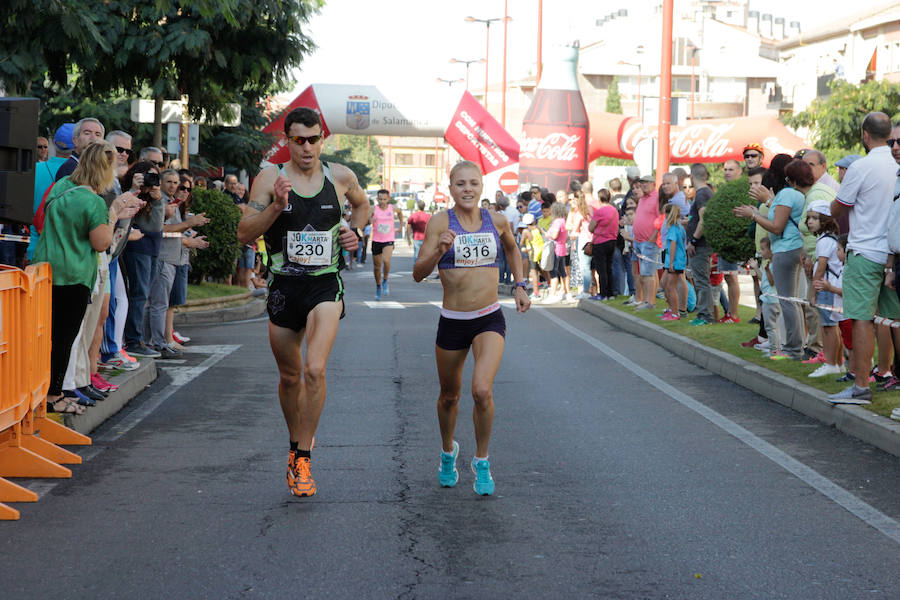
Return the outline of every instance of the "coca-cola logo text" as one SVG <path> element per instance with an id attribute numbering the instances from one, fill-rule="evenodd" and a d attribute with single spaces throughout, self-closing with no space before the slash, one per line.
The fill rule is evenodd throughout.
<path id="1" fill-rule="evenodd" d="M 688 159 L 695 160 L 702 159 L 721 158 L 734 152 L 730 144 L 730 140 L 726 135 L 733 128 L 733 124 L 711 124 L 697 123 L 672 130 L 670 140 L 671 155 L 672 160 L 681 159 Z M 640 123 L 636 122 L 625 127 L 620 140 L 620 148 L 623 153 L 633 155 L 636 145 L 642 140 L 648 138 L 656 138 L 658 134 L 657 127 L 646 127 Z"/>
<path id="2" fill-rule="evenodd" d="M 529 137 L 523 133 L 520 151 L 520 159 L 524 158 L 538 160 L 554 161 L 570 163 L 580 160 L 579 151 L 582 147 L 579 143 L 584 137 L 577 134 L 570 134 L 555 132 L 541 137 Z"/>

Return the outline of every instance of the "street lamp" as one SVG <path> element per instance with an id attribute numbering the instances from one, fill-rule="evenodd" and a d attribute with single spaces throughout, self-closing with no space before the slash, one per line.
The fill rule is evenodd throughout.
<path id="1" fill-rule="evenodd" d="M 486 26 L 486 47 L 484 63 L 485 61 L 485 75 L 484 104 L 485 109 L 487 110 L 488 89 L 489 81 L 489 73 L 488 69 L 489 63 L 489 48 L 490 26 L 492 22 L 508 20 L 510 17 L 501 17 L 486 19 L 478 19 L 468 15 L 465 19 L 466 22 L 479 23 L 484 23 Z"/>
<path id="2" fill-rule="evenodd" d="M 469 60 L 461 60 L 454 58 L 450 59 L 450 63 L 464 64 L 466 68 L 466 91 L 469 87 L 469 72 L 471 63 L 478 64 L 486 62 L 484 58 Z"/>
<path id="3" fill-rule="evenodd" d="M 456 79 L 446 79 L 438 77 L 436 80 L 439 83 L 447 83 L 448 87 L 452 87 L 453 84 L 460 83 L 464 81 L 464 80 L 460 78 Z"/>
<path id="4" fill-rule="evenodd" d="M 638 97 L 638 116 L 643 120 L 643 116 L 641 110 L 641 78 L 642 72 L 640 63 L 633 63 L 621 60 L 617 63 L 621 65 L 626 65 L 630 66 L 637 67 L 638 73 L 638 89 L 637 93 Z"/>

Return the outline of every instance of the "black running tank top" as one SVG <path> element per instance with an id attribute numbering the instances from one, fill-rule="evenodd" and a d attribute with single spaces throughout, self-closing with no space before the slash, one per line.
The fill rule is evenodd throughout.
<path id="1" fill-rule="evenodd" d="M 327 164 L 321 163 L 324 174 L 322 186 L 316 194 L 310 197 L 299 195 L 292 187 L 289 193 L 287 206 L 264 235 L 268 257 L 268 266 L 273 274 L 288 276 L 314 276 L 338 272 L 344 265 L 338 239 L 341 223 L 342 207 L 333 184 L 331 170 Z M 284 174 L 284 165 L 279 165 L 280 174 Z"/>

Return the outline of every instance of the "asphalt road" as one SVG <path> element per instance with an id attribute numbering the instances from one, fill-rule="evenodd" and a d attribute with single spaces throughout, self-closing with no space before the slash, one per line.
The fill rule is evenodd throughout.
<path id="1" fill-rule="evenodd" d="M 329 391 L 312 461 L 320 492 L 311 499 L 292 498 L 283 483 L 288 441 L 276 396 L 277 377 L 263 320 L 184 329 L 194 339 L 183 363 L 163 365 L 161 378 L 98 432 L 71 480 L 24 482 L 43 494 L 38 504 L 18 504 L 22 520 L 0 524 L 0 587 L 3 598 L 471 598 L 900 599 L 900 461 L 710 374 L 572 307 L 538 307 L 524 316 L 504 307 L 509 329 L 505 357 L 494 389 L 497 408 L 491 454 L 497 493 L 489 498 L 475 496 L 468 464 L 474 449 L 469 397 L 463 398 L 457 435 L 461 448 L 459 485 L 447 490 L 437 485 L 439 438 L 434 407 L 437 392 L 433 348 L 440 296 L 439 282 L 413 283 L 409 256 L 396 256 L 389 302 L 373 303 L 374 285 L 369 269 L 346 272 L 347 310 L 328 368 Z"/>

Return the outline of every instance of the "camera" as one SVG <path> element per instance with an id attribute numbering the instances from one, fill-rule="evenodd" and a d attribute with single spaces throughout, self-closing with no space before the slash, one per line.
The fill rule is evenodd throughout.
<path id="1" fill-rule="evenodd" d="M 143 182 L 142 186 L 145 187 L 159 186 L 160 183 L 159 174 L 152 172 L 147 172 L 143 174 Z"/>

